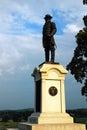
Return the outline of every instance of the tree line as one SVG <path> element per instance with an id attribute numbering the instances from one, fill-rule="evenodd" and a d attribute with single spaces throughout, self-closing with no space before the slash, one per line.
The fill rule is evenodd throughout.
<path id="1" fill-rule="evenodd" d="M 70 72 L 74 77 L 76 81 L 82 83 L 83 85 L 81 91 L 82 96 L 86 96 L 87 98 L 87 16 L 86 14 L 83 18 L 84 25 L 83 29 L 78 32 L 76 36 L 75 35 L 77 45 L 74 51 L 73 56 L 70 62 L 67 66 L 67 68 L 66 66 L 67 70 L 70 70 Z M 87 0 L 83 0 L 83 4 L 87 6 Z"/>
<path id="2" fill-rule="evenodd" d="M 32 115 L 30 114 L 33 113 L 33 109 L 27 109 L 25 110 L 6 110 L 0 111 L 0 122 L 6 122 L 11 121 L 18 122 L 27 121 L 28 116 Z"/>
<path id="3" fill-rule="evenodd" d="M 4 110 L 0 111 L 0 122 L 7 122 L 11 121 L 16 122 L 27 122 L 28 116 L 29 116 L 35 111 L 32 109 L 25 109 L 21 110 Z M 75 118 L 78 117 L 86 117 L 87 119 L 87 109 L 73 109 L 71 110 L 70 110 L 65 111 Z"/>

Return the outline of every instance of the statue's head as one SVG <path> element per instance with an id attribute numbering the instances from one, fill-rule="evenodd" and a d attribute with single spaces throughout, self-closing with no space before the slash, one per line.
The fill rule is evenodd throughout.
<path id="1" fill-rule="evenodd" d="M 46 14 L 44 18 L 45 20 L 48 19 L 52 19 L 52 16 L 50 14 Z"/>

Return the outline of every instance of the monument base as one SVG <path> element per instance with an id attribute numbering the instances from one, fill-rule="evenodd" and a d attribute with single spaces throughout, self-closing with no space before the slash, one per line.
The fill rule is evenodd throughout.
<path id="1" fill-rule="evenodd" d="M 73 119 L 69 114 L 65 113 L 58 113 L 52 112 L 54 113 L 34 113 L 30 116 L 28 118 L 28 122 L 34 124 L 52 124 L 65 123 L 73 123 Z"/>
<path id="2" fill-rule="evenodd" d="M 62 124 L 33 124 L 25 123 L 21 123 L 23 124 L 19 124 L 19 129 L 22 130 L 86 130 L 85 125 L 81 124 L 73 123 L 68 123 L 64 124 L 66 123 Z"/>
<path id="3" fill-rule="evenodd" d="M 84 124 L 81 124 L 73 123 L 73 119 L 69 114 L 65 113 L 51 113 L 52 114 L 48 113 L 34 113 L 28 118 L 28 122 L 22 123 L 19 124 L 19 130 L 86 130 L 86 128 Z M 56 116 L 54 115 L 56 114 Z"/>
<path id="4" fill-rule="evenodd" d="M 65 74 L 67 74 L 67 70 L 64 69 L 62 65 L 54 63 L 44 63 L 40 65 L 38 66 L 40 67 L 35 68 L 32 74 L 33 77 L 34 75 L 35 85 L 35 112 L 29 117 L 28 118 L 28 122 L 24 123 L 20 123 L 19 126 L 19 130 L 86 130 L 85 126 L 86 125 L 82 124 L 73 123 L 73 119 L 70 115 L 65 112 L 66 109 L 65 104 L 65 95 L 64 84 Z"/>

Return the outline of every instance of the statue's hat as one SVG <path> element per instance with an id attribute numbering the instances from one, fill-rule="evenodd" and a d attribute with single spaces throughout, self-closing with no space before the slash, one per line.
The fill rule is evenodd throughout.
<path id="1" fill-rule="evenodd" d="M 53 17 L 49 14 L 46 14 L 44 18 L 44 19 L 48 18 L 51 19 Z"/>

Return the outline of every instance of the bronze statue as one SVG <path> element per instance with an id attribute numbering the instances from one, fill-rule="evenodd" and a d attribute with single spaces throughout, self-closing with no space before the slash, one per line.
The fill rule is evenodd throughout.
<path id="1" fill-rule="evenodd" d="M 51 22 L 52 16 L 48 14 L 46 16 L 45 14 L 44 20 L 45 18 L 45 23 L 43 27 L 43 33 L 42 31 L 43 35 L 43 40 L 42 38 L 43 42 L 43 46 L 45 51 L 45 61 L 48 62 L 49 62 L 49 54 L 51 50 L 51 62 L 54 62 L 55 56 L 55 42 L 54 37 L 53 37 L 56 32 L 57 31 L 56 26 L 54 22 Z"/>

